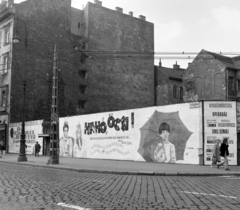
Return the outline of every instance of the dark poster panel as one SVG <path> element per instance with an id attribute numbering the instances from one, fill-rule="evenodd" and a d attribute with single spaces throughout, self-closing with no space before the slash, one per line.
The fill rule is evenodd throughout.
<path id="1" fill-rule="evenodd" d="M 240 133 L 237 133 L 237 164 L 239 167 L 240 163 Z"/>
<path id="2" fill-rule="evenodd" d="M 0 124 L 0 142 L 3 142 L 4 143 L 4 147 L 6 151 L 6 142 L 7 144 L 6 139 L 6 124 Z"/>

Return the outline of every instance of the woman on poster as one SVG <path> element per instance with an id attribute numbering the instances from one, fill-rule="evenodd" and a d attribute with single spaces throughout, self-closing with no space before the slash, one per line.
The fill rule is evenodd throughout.
<path id="1" fill-rule="evenodd" d="M 212 149 L 212 162 L 211 167 L 213 167 L 213 165 L 217 165 L 218 162 L 221 162 L 220 155 L 220 145 L 219 147 L 220 143 L 220 139 L 217 139 L 217 141 L 214 145 Z"/>
<path id="2" fill-rule="evenodd" d="M 82 137 L 82 132 L 80 123 L 79 122 L 76 128 L 76 139 L 74 143 L 73 152 L 74 157 L 78 157 L 78 158 L 87 156 L 85 155 L 85 151 L 84 144 Z"/>
<path id="3" fill-rule="evenodd" d="M 64 122 L 63 131 L 63 137 L 60 138 L 59 149 L 60 147 L 60 156 L 67 157 L 73 157 L 73 150 L 74 140 L 73 138 L 68 136 L 69 126 L 68 127 L 68 122 Z"/>
<path id="4" fill-rule="evenodd" d="M 157 144 L 153 154 L 153 158 L 155 162 L 168 163 L 175 163 L 176 161 L 175 146 L 169 141 L 170 131 L 170 126 L 165 122 L 163 122 L 159 127 L 159 136 L 162 140 L 162 142 Z"/>

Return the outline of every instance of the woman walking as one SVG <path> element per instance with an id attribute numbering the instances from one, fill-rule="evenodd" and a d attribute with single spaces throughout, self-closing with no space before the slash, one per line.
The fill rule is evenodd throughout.
<path id="1" fill-rule="evenodd" d="M 220 147 L 220 151 L 221 161 L 218 165 L 217 163 L 218 170 L 220 166 L 224 164 L 225 164 L 225 170 L 230 171 L 230 169 L 228 167 L 228 161 L 227 157 L 229 154 L 229 152 L 228 147 L 229 147 L 228 143 L 228 139 L 226 137 L 225 139 L 224 137 L 223 142 Z"/>
<path id="2" fill-rule="evenodd" d="M 213 147 L 212 152 L 212 162 L 211 167 L 213 167 L 213 165 L 217 165 L 218 162 L 221 162 L 220 155 L 220 145 L 219 147 L 220 143 L 220 139 L 217 139 L 217 140 Z"/>

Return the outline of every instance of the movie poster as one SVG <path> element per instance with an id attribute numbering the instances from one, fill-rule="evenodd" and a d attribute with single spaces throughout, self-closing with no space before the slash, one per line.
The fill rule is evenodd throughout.
<path id="1" fill-rule="evenodd" d="M 222 144 L 223 138 L 228 138 L 229 150 L 229 154 L 228 158 L 229 162 L 229 165 L 237 165 L 237 133 L 236 110 L 236 102 L 225 102 L 209 101 L 205 101 L 204 104 L 204 142 L 205 146 L 204 159 L 206 165 L 210 165 L 212 162 L 212 149 L 214 145 L 219 138 Z"/>
<path id="2" fill-rule="evenodd" d="M 170 105 L 112 112 L 60 118 L 59 128 L 60 132 L 60 156 L 67 157 L 102 159 L 127 160 L 166 163 L 180 163 L 199 164 L 199 152 L 202 148 L 202 125 L 201 108 L 199 104 L 193 105 L 186 103 L 184 104 Z"/>
<path id="3" fill-rule="evenodd" d="M 33 154 L 35 143 L 37 142 L 37 140 L 41 147 L 40 153 L 38 154 L 42 155 L 43 149 L 43 138 L 40 137 L 39 139 L 38 134 L 42 133 L 42 120 L 37 120 L 39 121 L 33 121 L 25 122 L 25 136 L 27 148 L 26 149 L 26 154 Z M 20 148 L 20 144 L 21 134 L 22 123 L 10 123 L 9 126 L 9 153 L 19 153 Z"/>

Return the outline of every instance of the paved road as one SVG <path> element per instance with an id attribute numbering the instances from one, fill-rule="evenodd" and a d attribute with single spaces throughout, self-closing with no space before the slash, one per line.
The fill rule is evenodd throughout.
<path id="1" fill-rule="evenodd" d="M 179 210 L 195 210 L 212 209 L 217 210 L 221 209 L 225 210 L 240 209 L 240 176 L 229 176 L 225 177 L 221 176 L 196 176 L 192 177 L 188 176 L 148 176 L 90 173 L 85 173 L 56 169 L 10 164 L 4 163 L 0 163 L 0 209 L 3 210 L 29 210 L 48 210 L 64 209 L 68 210 L 73 209 L 84 210 L 129 210 L 133 209 L 142 210 L 159 210 L 164 209 Z"/>

